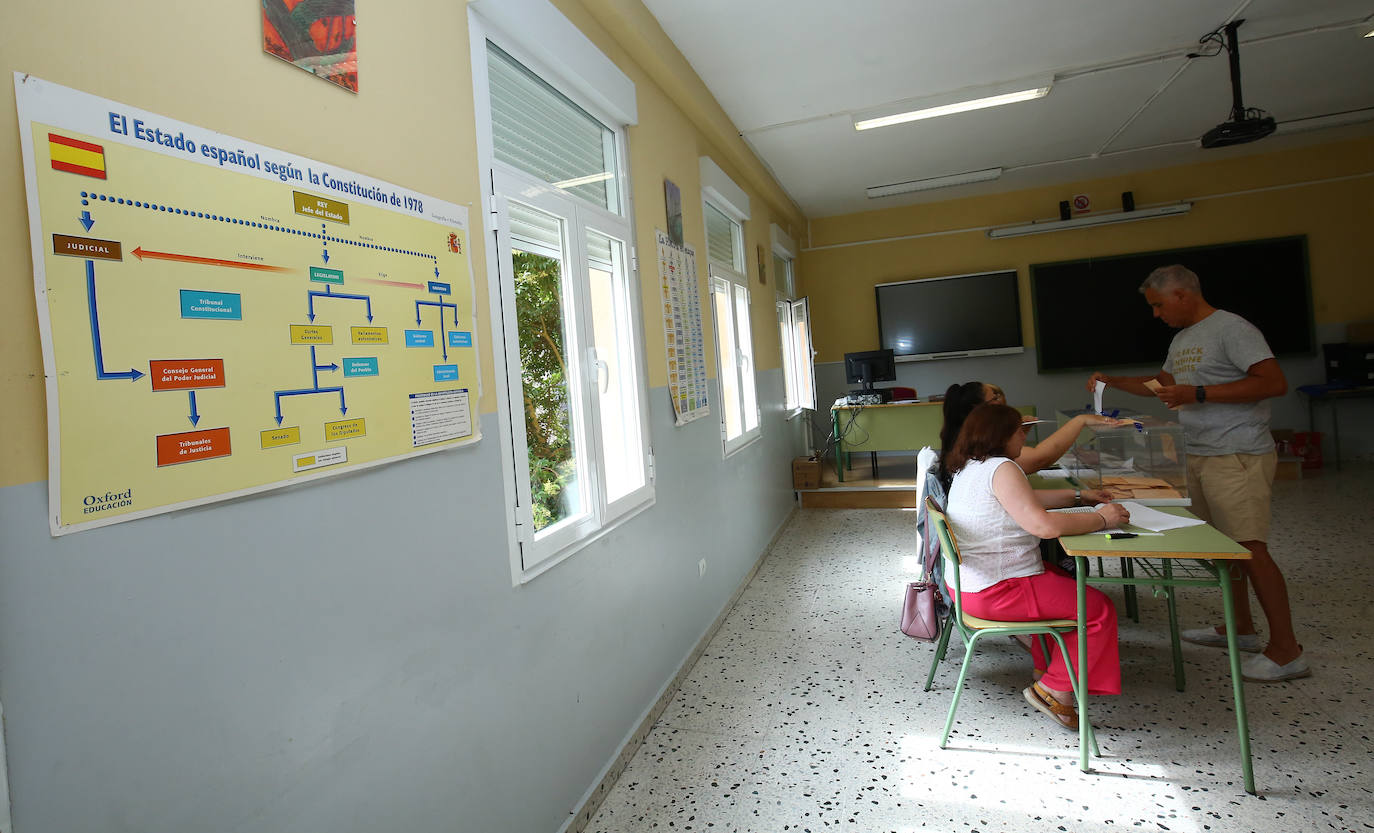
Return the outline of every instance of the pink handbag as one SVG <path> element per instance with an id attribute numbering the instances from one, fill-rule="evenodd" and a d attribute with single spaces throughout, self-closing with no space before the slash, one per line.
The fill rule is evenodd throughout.
<path id="1" fill-rule="evenodd" d="M 941 630 L 936 603 L 939 591 L 935 582 L 923 581 L 910 582 L 906 587 L 900 623 L 902 632 L 907 635 L 921 640 L 933 642 L 938 639 Z"/>

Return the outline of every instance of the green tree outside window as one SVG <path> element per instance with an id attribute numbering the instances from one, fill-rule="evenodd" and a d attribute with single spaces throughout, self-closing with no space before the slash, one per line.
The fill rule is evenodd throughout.
<path id="1" fill-rule="evenodd" d="M 561 295 L 561 262 L 556 259 L 517 250 L 513 252 L 517 323 L 523 387 L 523 403 L 527 442 L 534 528 L 539 531 L 577 511 L 576 463 L 569 407 L 568 369 L 565 357 Z"/>

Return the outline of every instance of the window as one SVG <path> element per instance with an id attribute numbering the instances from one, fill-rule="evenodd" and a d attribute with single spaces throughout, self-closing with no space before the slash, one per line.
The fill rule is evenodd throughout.
<path id="1" fill-rule="evenodd" d="M 778 294 L 776 304 L 785 387 L 784 409 L 790 416 L 799 413 L 802 408 L 815 409 L 815 387 L 808 304 L 806 299 L 795 300 L 795 283 L 794 264 L 796 245 L 777 224 L 770 227 L 773 251 L 773 271 Z"/>
<path id="2" fill-rule="evenodd" d="M 626 177 L 624 125 L 591 102 L 599 100 L 540 67 L 520 49 L 518 39 L 493 42 L 494 32 L 479 25 L 481 57 L 473 56 L 480 113 L 489 113 L 491 134 L 479 150 L 488 162 L 495 238 L 492 255 L 498 280 L 493 304 L 503 336 L 504 397 L 503 454 L 509 465 L 508 497 L 513 500 L 518 578 L 527 578 L 567 556 L 614 521 L 653 501 L 646 383 Z M 609 64 L 597 51 L 592 69 L 607 71 L 596 59 Z"/>
<path id="3" fill-rule="evenodd" d="M 750 313 L 751 298 L 746 273 L 742 220 L 747 217 L 747 197 L 709 158 L 702 158 L 704 209 L 712 309 L 715 321 L 718 373 L 721 388 L 720 413 L 724 453 L 729 454 L 758 437 L 760 433 L 760 417 L 755 379 L 755 363 Z"/>
<path id="4" fill-rule="evenodd" d="M 772 256 L 773 262 L 773 272 L 776 277 L 776 283 L 779 293 L 788 299 L 795 298 L 795 283 L 793 271 L 793 258 L 775 251 Z"/>
<path id="5" fill-rule="evenodd" d="M 777 301 L 777 310 L 780 335 L 785 386 L 785 410 L 792 414 L 803 408 L 815 410 L 815 387 L 812 361 L 813 355 L 810 333 L 808 300 L 804 298 L 794 301 L 783 298 Z"/>

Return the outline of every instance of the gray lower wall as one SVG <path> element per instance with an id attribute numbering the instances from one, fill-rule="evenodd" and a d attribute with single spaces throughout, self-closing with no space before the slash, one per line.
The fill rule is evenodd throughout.
<path id="1" fill-rule="evenodd" d="M 768 405 L 762 440 L 722 461 L 716 416 L 674 428 L 665 390 L 651 391 L 653 442 L 657 458 L 657 503 L 591 546 L 524 586 L 511 586 L 496 417 L 483 417 L 481 443 L 309 485 L 53 539 L 46 529 L 46 483 L 0 489 L 0 685 L 16 833 L 299 831 L 459 831 L 552 833 L 564 825 L 793 509 L 789 459 L 802 449 L 799 426 Z M 775 370 L 760 377 L 760 402 L 781 401 L 781 375 Z"/>
<path id="2" fill-rule="evenodd" d="M 922 399 L 942 393 L 952 384 L 976 380 L 994 383 L 1004 388 L 1011 405 L 1034 405 L 1039 415 L 1052 418 L 1057 410 L 1083 407 L 1091 403 L 1091 396 L 1085 388 L 1089 372 L 1038 373 L 1036 350 L 1028 347 L 1023 354 L 898 363 L 896 385 L 914 387 Z M 1323 431 L 1325 456 L 1333 461 L 1332 406 L 1318 403 L 1313 414 L 1315 425 L 1309 424 L 1308 400 L 1297 391 L 1298 386 L 1325 382 L 1325 372 L 1319 352 L 1317 356 L 1279 359 L 1289 384 L 1288 394 L 1272 401 L 1272 427 Z M 1374 399 L 1346 401 L 1338 407 L 1342 459 L 1369 459 L 1374 456 Z M 843 361 L 817 364 L 818 424 L 829 420 L 820 416 L 838 396 L 843 396 L 851 386 L 845 383 Z M 1104 396 L 1104 407 L 1127 407 L 1164 417 L 1169 413 L 1158 401 L 1109 389 Z M 1317 344 L 1345 340 L 1345 324 L 1318 325 Z M 1159 371 L 1160 364 L 1130 368 L 1112 368 L 1105 371 L 1117 375 L 1143 375 Z M 1091 364 L 1092 345 L 1084 345 L 1085 364 Z"/>

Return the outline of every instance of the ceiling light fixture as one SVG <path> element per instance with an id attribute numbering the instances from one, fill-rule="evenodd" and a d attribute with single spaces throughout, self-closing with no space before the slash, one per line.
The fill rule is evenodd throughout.
<path id="1" fill-rule="evenodd" d="M 1374 38 L 1374 30 L 1369 31 L 1371 32 L 1366 33 L 1363 37 L 1368 38 Z"/>
<path id="2" fill-rule="evenodd" d="M 866 191 L 868 198 L 877 198 L 912 192 L 935 189 L 998 179 L 1004 170 L 1000 167 L 943 176 L 868 187 Z"/>
<path id="3" fill-rule="evenodd" d="M 1094 226 L 1134 221 L 1185 214 L 1191 210 L 1192 202 L 1181 202 L 1136 210 L 1085 215 L 1067 220 L 1040 221 L 1019 225 L 995 227 L 988 230 L 987 237 L 995 239 L 1027 235 Z"/>
<path id="4" fill-rule="evenodd" d="M 1336 127 L 1360 123 L 1374 119 L 1374 107 L 1287 121 L 1278 123 L 1276 133 L 1283 134 Z"/>
<path id="5" fill-rule="evenodd" d="M 1040 87 L 936 106 L 885 116 L 856 121 L 854 125 L 856 130 L 864 130 L 1003 105 L 1040 98 L 1048 94 L 1051 85 L 1047 84 Z"/>
<path id="6" fill-rule="evenodd" d="M 602 172 L 581 177 L 574 178 L 552 183 L 555 188 L 565 189 L 604 181 L 613 177 L 613 172 Z"/>

